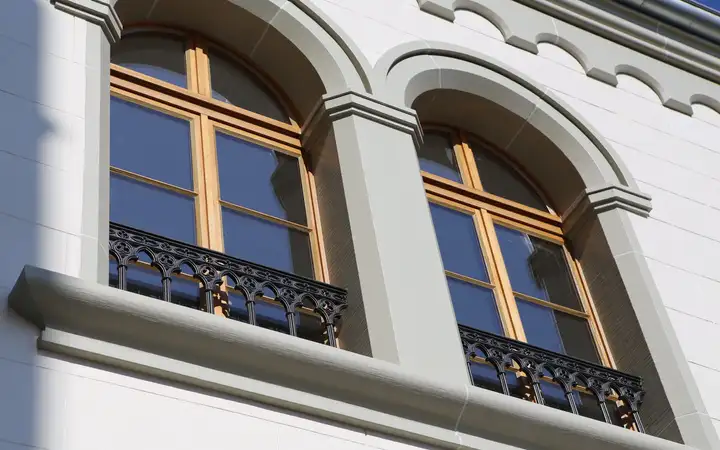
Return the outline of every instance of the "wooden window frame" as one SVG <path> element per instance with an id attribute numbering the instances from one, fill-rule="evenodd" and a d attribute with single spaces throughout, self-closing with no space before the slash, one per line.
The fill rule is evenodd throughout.
<path id="1" fill-rule="evenodd" d="M 150 33 L 182 38 L 185 42 L 185 57 L 187 76 L 187 89 L 112 63 L 110 69 L 110 91 L 112 96 L 173 116 L 189 120 L 191 127 L 191 147 L 193 170 L 193 192 L 157 180 L 114 167 L 110 171 L 126 177 L 186 195 L 195 197 L 195 226 L 198 246 L 222 252 L 224 248 L 221 212 L 223 206 L 306 232 L 309 238 L 314 279 L 328 283 L 329 279 L 322 237 L 314 178 L 308 167 L 301 144 L 301 128 L 293 118 L 298 114 L 273 81 L 246 61 L 221 46 L 195 34 L 162 27 L 144 25 L 124 33 Z M 219 172 L 215 142 L 216 130 L 279 152 L 297 158 L 306 213 L 306 226 L 225 201 L 220 199 Z M 213 98 L 210 82 L 210 70 L 208 52 L 210 48 L 236 63 L 256 78 L 287 114 L 289 121 L 285 123 Z"/>
<path id="2" fill-rule="evenodd" d="M 446 276 L 458 279 L 493 290 L 505 335 L 523 342 L 527 342 L 515 297 L 586 320 L 601 364 L 612 368 L 616 367 L 603 331 L 580 264 L 568 251 L 563 235 L 561 218 L 548 206 L 547 211 L 539 210 L 490 193 L 483 190 L 481 177 L 473 154 L 472 143 L 480 145 L 483 151 L 490 152 L 505 163 L 529 184 L 546 204 L 550 205 L 546 196 L 534 181 L 518 165 L 496 147 L 479 137 L 450 127 L 436 124 L 424 124 L 425 132 L 441 132 L 450 138 L 463 182 L 458 183 L 424 171 L 421 172 L 428 200 L 432 203 L 468 214 L 473 217 L 476 232 L 485 261 L 490 283 L 485 282 L 446 271 Z M 562 248 L 583 311 L 577 310 L 513 291 L 495 230 L 495 223 L 556 244 Z"/>

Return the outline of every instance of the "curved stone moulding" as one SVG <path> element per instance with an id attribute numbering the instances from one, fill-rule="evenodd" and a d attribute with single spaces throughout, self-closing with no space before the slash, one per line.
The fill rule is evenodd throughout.
<path id="1" fill-rule="evenodd" d="M 617 75 L 621 73 L 634 76 L 652 88 L 657 94 L 664 106 L 688 115 L 693 115 L 692 103 L 701 103 L 713 109 L 720 114 L 720 85 L 623 45 L 616 43 L 517 2 L 503 2 L 500 9 L 493 0 L 418 0 L 420 9 L 454 22 L 456 9 L 470 11 L 483 17 L 498 28 L 506 43 L 535 54 L 539 52 L 538 43 L 547 42 L 558 46 L 577 59 L 588 76 L 613 86 L 617 86 Z"/>

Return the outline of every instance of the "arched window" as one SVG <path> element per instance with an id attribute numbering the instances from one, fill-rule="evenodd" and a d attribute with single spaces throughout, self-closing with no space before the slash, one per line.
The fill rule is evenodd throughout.
<path id="1" fill-rule="evenodd" d="M 112 222 L 216 251 L 282 271 L 318 280 L 325 280 L 312 198 L 313 182 L 304 162 L 300 144 L 300 129 L 292 117 L 292 110 L 270 83 L 244 61 L 198 36 L 153 30 L 130 33 L 112 48 L 110 130 L 110 218 Z M 156 271 L 142 260 L 128 269 L 128 289 L 152 296 L 160 296 Z M 279 302 L 259 302 L 253 305 L 258 321 L 268 327 L 287 332 L 289 319 Z M 172 279 L 172 301 L 202 308 L 196 281 L 183 272 Z M 233 296 L 240 294 L 229 288 L 230 314 L 246 321 L 248 316 L 244 299 L 233 301 Z M 308 327 L 324 330 L 318 320 L 310 318 L 298 323 L 298 334 L 312 334 Z M 116 268 L 111 266 L 111 282 L 117 282 Z M 268 299 L 279 293 L 266 291 Z"/>
<path id="2" fill-rule="evenodd" d="M 579 267 L 565 245 L 560 219 L 548 205 L 541 192 L 514 164 L 480 138 L 454 129 L 428 126 L 418 155 L 440 251 L 458 324 L 525 342 L 553 351 L 611 367 L 612 362 Z M 495 370 L 480 366 L 472 371 L 475 384 L 498 390 Z M 568 408 L 562 390 L 548 384 L 544 389 L 546 403 L 552 405 L 554 396 L 560 409 Z M 585 413 L 601 418 L 598 409 Z M 586 404 L 597 405 L 591 395 Z M 580 396 L 575 403 L 583 405 Z"/>

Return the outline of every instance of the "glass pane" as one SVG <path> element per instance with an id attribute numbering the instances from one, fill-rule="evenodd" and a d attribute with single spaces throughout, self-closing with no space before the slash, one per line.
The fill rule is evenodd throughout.
<path id="1" fill-rule="evenodd" d="M 530 184 L 519 175 L 516 171 L 500 158 L 483 148 L 482 144 L 472 143 L 471 146 L 478 169 L 483 189 L 488 192 L 513 201 L 538 209 L 547 211 L 547 206 Z"/>
<path id="2" fill-rule="evenodd" d="M 224 207 L 222 214 L 225 251 L 229 255 L 281 270 L 312 278 L 313 272 L 309 237 L 307 233 L 292 229 L 285 226 L 228 209 Z"/>
<path id="3" fill-rule="evenodd" d="M 110 217 L 111 221 L 193 244 L 196 242 L 195 229 L 195 207 L 193 198 L 115 174 L 111 174 L 110 185 Z"/>
<path id="4" fill-rule="evenodd" d="M 289 122 L 288 116 L 280 105 L 263 85 L 261 81 L 238 63 L 230 60 L 216 53 L 209 53 L 212 91 L 213 98 L 217 99 L 276 120 L 284 122 Z"/>
<path id="5" fill-rule="evenodd" d="M 457 273 L 483 281 L 488 282 L 489 280 L 473 219 L 470 215 L 451 209 L 430 203 L 430 209 L 443 262 L 445 269 Z"/>
<path id="6" fill-rule="evenodd" d="M 174 36 L 139 34 L 133 34 L 124 37 L 111 47 L 111 62 L 183 88 L 187 87 L 185 52 L 185 41 Z"/>
<path id="7" fill-rule="evenodd" d="M 281 304 L 262 300 L 256 300 L 255 305 L 256 317 L 258 326 L 287 334 L 289 334 L 289 329 L 285 309 Z M 249 320 L 245 297 L 237 291 L 230 293 L 229 297 L 230 303 L 230 317 L 236 320 L 242 321 L 247 323 Z"/>
<path id="8" fill-rule="evenodd" d="M 295 318 L 297 326 L 297 335 L 301 338 L 320 343 L 325 343 L 326 341 L 325 332 L 326 330 L 321 318 L 319 316 L 303 313 L 295 313 Z"/>
<path id="9" fill-rule="evenodd" d="M 516 298 L 516 301 L 525 333 L 528 343 L 553 351 L 596 363 L 600 363 L 590 330 L 586 320 L 542 306 Z"/>
<path id="10" fill-rule="evenodd" d="M 112 97 L 110 112 L 111 129 L 110 138 L 110 162 L 112 166 L 187 189 L 193 190 L 190 122 L 131 102 Z"/>
<path id="11" fill-rule="evenodd" d="M 418 156 L 421 170 L 454 181 L 461 183 L 462 181 L 459 168 L 452 143 L 447 135 L 435 133 L 428 133 L 424 135 L 424 141 L 418 152 Z"/>
<path id="12" fill-rule="evenodd" d="M 587 320 L 585 319 L 555 311 L 555 319 L 562 338 L 565 349 L 568 355 L 572 356 L 596 363 L 600 363 L 597 352 Z"/>
<path id="13" fill-rule="evenodd" d="M 127 291 L 156 299 L 162 299 L 162 279 L 159 271 L 151 267 L 136 265 L 132 265 L 127 268 Z M 183 306 L 198 309 L 200 302 L 200 290 L 197 282 L 174 276 L 171 281 L 171 303 Z M 118 287 L 118 281 L 117 262 L 113 259 L 110 260 L 110 270 L 109 285 L 113 287 Z"/>
<path id="14" fill-rule="evenodd" d="M 504 334 L 495 299 L 492 290 L 468 283 L 454 278 L 448 277 L 448 284 L 456 318 L 458 324 L 493 333 L 500 335 Z"/>
<path id="15" fill-rule="evenodd" d="M 546 405 L 558 409 L 569 412 L 572 411 L 569 403 L 561 386 L 555 383 L 544 380 L 540 380 L 540 388 Z"/>
<path id="16" fill-rule="evenodd" d="M 495 225 L 497 236 L 513 290 L 534 297 L 577 310 L 582 310 L 581 303 L 561 246 L 504 226 Z"/>
<path id="17" fill-rule="evenodd" d="M 220 182 L 221 198 L 226 201 L 303 225 L 307 225 L 307 218 L 298 159 L 269 149 L 242 139 L 218 132 L 216 138 Z"/>
<path id="18" fill-rule="evenodd" d="M 595 396 L 591 393 L 574 390 L 572 394 L 578 409 L 579 415 L 601 421 L 605 421 L 604 416 Z M 541 379 L 541 389 L 546 405 L 558 409 L 569 412 L 572 411 L 569 403 L 562 387 L 558 384 Z M 620 425 L 620 420 L 615 402 L 610 401 L 606 401 L 607 406 L 612 420 L 615 425 Z"/>

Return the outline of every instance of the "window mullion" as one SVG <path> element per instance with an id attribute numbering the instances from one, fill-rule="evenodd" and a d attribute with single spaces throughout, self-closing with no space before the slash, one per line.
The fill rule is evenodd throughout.
<path id="1" fill-rule="evenodd" d="M 219 251 L 223 250 L 222 230 L 221 221 L 219 184 L 218 175 L 218 168 L 215 150 L 214 129 L 213 125 L 208 116 L 204 114 L 200 116 L 200 125 L 202 137 L 201 142 L 201 153 L 202 177 L 201 182 L 203 186 L 201 194 L 205 215 L 205 221 L 207 225 L 206 232 L 206 246 L 211 249 Z"/>
<path id="2" fill-rule="evenodd" d="M 494 284 L 498 287 L 496 288 L 498 308 L 505 323 L 506 331 L 509 337 L 525 342 L 527 341 L 522 324 L 520 316 L 510 283 L 509 276 L 501 252 L 498 239 L 495 233 L 493 221 L 489 213 L 485 210 L 480 210 L 480 214 L 482 221 L 482 229 L 480 235 L 486 240 L 488 250 L 487 255 L 492 271 L 495 275 Z"/>
<path id="3" fill-rule="evenodd" d="M 459 131 L 460 145 L 460 151 L 462 160 L 468 175 L 469 184 L 474 188 L 478 190 L 483 190 L 483 189 L 477 166 L 471 149 L 469 145 L 466 133 Z"/>
<path id="4" fill-rule="evenodd" d="M 197 38 L 194 41 L 194 51 L 196 64 L 198 92 L 201 95 L 211 97 L 212 95 L 210 77 L 210 67 L 209 58 L 207 52 L 207 45 L 202 41 Z"/>
<path id="5" fill-rule="evenodd" d="M 187 82 L 188 90 L 195 93 L 199 92 L 198 62 L 196 50 L 195 38 L 189 38 L 186 42 L 186 49 L 185 54 L 187 77 Z"/>

